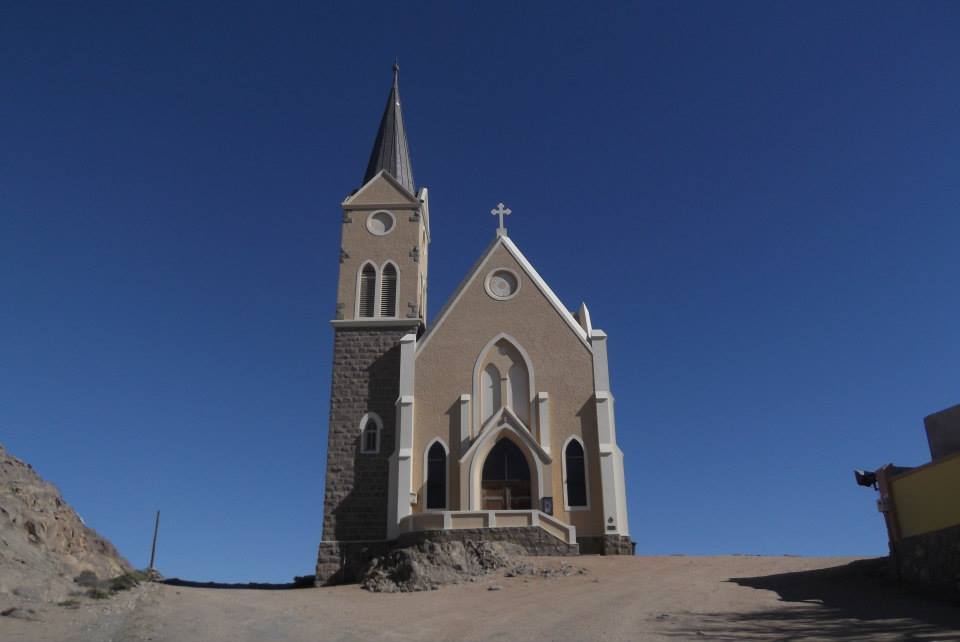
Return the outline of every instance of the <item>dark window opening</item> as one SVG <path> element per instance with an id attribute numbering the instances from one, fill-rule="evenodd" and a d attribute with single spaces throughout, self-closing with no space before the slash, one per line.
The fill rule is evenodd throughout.
<path id="1" fill-rule="evenodd" d="M 366 452 L 376 452 L 377 448 L 377 432 L 376 428 L 370 421 L 364 431 L 364 443 L 363 450 Z"/>
<path id="2" fill-rule="evenodd" d="M 587 499 L 584 450 L 582 446 L 576 439 L 568 444 L 565 454 L 566 461 L 567 489 L 567 499 L 569 507 L 587 507 Z"/>
<path id="3" fill-rule="evenodd" d="M 447 470 L 446 453 L 442 445 L 438 442 L 433 444 L 428 452 L 427 461 L 427 509 L 446 509 L 446 484 Z"/>

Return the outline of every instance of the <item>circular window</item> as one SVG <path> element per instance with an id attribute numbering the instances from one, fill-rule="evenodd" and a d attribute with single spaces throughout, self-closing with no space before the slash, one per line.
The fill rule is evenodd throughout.
<path id="1" fill-rule="evenodd" d="M 394 216 L 391 212 L 384 210 L 372 213 L 367 220 L 367 229 L 373 234 L 380 236 L 388 234 L 393 228 L 395 224 L 395 220 Z"/>
<path id="2" fill-rule="evenodd" d="M 520 286 L 520 281 L 517 275 L 511 270 L 502 268 L 493 270 L 487 277 L 486 282 L 486 290 L 491 297 L 501 300 L 509 299 L 516 295 Z"/>

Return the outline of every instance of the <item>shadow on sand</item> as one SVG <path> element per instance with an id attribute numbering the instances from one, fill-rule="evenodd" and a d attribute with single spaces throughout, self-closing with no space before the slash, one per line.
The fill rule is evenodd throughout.
<path id="1" fill-rule="evenodd" d="M 772 591 L 778 594 L 783 607 L 746 613 L 721 613 L 697 614 L 695 630 L 673 630 L 665 635 L 715 640 L 960 640 L 960 601 L 938 594 L 917 592 L 888 576 L 886 559 L 872 559 L 824 569 L 756 577 L 731 578 L 727 581 L 749 588 Z"/>

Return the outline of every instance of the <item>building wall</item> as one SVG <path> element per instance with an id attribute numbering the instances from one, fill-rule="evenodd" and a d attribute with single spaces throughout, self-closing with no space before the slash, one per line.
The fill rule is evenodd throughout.
<path id="1" fill-rule="evenodd" d="M 532 362 L 535 381 L 531 396 L 543 391 L 549 394 L 551 437 L 549 444 L 553 462 L 549 469 L 549 487 L 543 494 L 554 498 L 554 516 L 576 526 L 578 535 L 603 535 L 602 503 L 594 390 L 592 353 L 551 305 L 509 252 L 501 246 L 496 248 L 439 327 L 432 330 L 418 348 L 416 358 L 413 481 L 419 500 L 413 512 L 421 511 L 425 503 L 423 483 L 423 452 L 434 438 L 440 437 L 450 450 L 448 477 L 451 510 L 464 510 L 469 507 L 461 505 L 460 471 L 457 464 L 460 454 L 460 395 L 471 394 L 476 404 L 473 376 L 477 358 L 491 339 L 503 332 L 513 337 L 526 352 Z M 591 510 L 567 513 L 564 509 L 562 474 L 562 447 L 570 435 L 578 435 L 585 445 Z M 497 267 L 509 268 L 520 276 L 521 285 L 517 295 L 508 300 L 494 300 L 485 290 L 485 276 Z"/>
<path id="2" fill-rule="evenodd" d="M 931 455 L 931 461 L 937 461 L 956 453 L 960 453 L 960 405 L 956 405 L 923 418 Z"/>
<path id="3" fill-rule="evenodd" d="M 945 590 L 955 594 L 960 593 L 960 525 L 949 527 L 904 538 L 891 544 L 891 549 L 895 556 L 901 577 L 905 580 L 929 587 Z"/>
<path id="4" fill-rule="evenodd" d="M 399 369 L 399 340 L 410 328 L 335 328 L 333 368 L 328 435 L 328 454 L 324 506 L 323 541 L 381 540 L 386 538 L 387 501 L 389 458 L 395 447 L 395 403 L 398 395 Z M 371 411 L 377 413 L 383 422 L 379 452 L 372 454 L 360 454 L 360 423 L 364 415 Z"/>
<path id="5" fill-rule="evenodd" d="M 939 461 L 916 468 L 891 480 L 893 499 L 896 509 L 901 536 L 905 538 L 946 528 L 960 524 L 960 452 Z"/>
<path id="6" fill-rule="evenodd" d="M 410 198 L 392 185 L 389 179 L 381 175 L 369 183 L 344 205 L 341 241 L 342 251 L 337 296 L 337 319 L 354 319 L 356 307 L 358 272 L 367 261 L 373 262 L 379 271 L 389 259 L 396 264 L 398 271 L 397 318 L 408 318 L 413 303 L 414 316 L 420 316 L 421 309 L 420 300 L 423 293 L 419 291 L 421 281 L 425 281 L 426 257 L 426 241 L 424 220 L 420 213 L 420 203 Z M 382 237 L 371 233 L 367 227 L 367 220 L 370 215 L 381 210 L 389 211 L 395 218 L 395 228 Z"/>

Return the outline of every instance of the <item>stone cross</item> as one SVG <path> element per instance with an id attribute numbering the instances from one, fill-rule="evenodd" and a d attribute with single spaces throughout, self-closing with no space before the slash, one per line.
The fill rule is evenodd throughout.
<path id="1" fill-rule="evenodd" d="M 509 208 L 505 208 L 504 203 L 498 203 L 497 208 L 491 210 L 491 214 L 499 217 L 499 227 L 497 233 L 498 236 L 502 236 L 506 235 L 506 229 L 504 226 L 504 217 L 509 215 L 513 212 Z"/>

